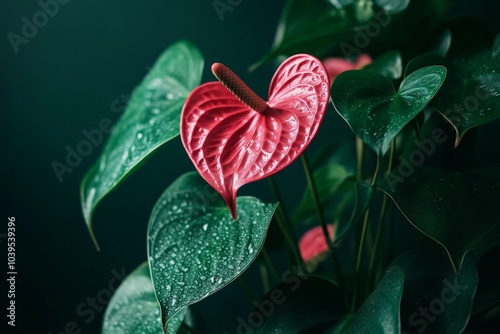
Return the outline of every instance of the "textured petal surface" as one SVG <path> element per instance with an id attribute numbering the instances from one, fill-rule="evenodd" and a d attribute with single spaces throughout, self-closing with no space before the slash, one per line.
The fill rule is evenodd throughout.
<path id="1" fill-rule="evenodd" d="M 329 98 L 329 81 L 327 73 L 321 62 L 314 57 L 307 55 L 296 55 L 285 60 L 274 75 L 269 90 L 268 110 L 263 113 L 258 113 L 244 104 L 219 82 L 210 82 L 196 88 L 189 96 L 184 106 L 181 118 L 181 139 L 187 152 L 201 176 L 220 193 L 228 205 L 234 218 L 236 218 L 235 198 L 237 190 L 243 185 L 266 177 L 279 171 L 287 166 L 302 153 L 316 133 L 327 106 Z"/>

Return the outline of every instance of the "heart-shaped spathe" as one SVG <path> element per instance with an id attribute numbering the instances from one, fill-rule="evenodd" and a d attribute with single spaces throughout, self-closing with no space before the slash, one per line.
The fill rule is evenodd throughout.
<path id="1" fill-rule="evenodd" d="M 303 53 L 286 59 L 279 67 L 274 75 L 269 88 L 269 98 L 267 104 L 259 98 L 232 72 L 220 64 L 213 64 L 212 69 L 221 82 L 209 82 L 195 88 L 187 98 L 182 112 L 180 128 L 181 139 L 188 154 L 201 176 L 221 195 L 227 204 L 234 219 L 236 219 L 236 192 L 242 185 L 265 178 L 283 169 L 293 162 L 305 149 L 316 133 L 328 104 L 330 83 L 327 72 L 322 63 L 315 57 Z M 229 79 L 220 78 L 215 72 L 222 67 L 231 74 Z"/>

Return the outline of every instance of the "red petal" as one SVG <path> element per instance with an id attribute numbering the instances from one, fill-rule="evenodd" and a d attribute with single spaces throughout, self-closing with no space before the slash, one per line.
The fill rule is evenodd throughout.
<path id="1" fill-rule="evenodd" d="M 269 109 L 261 114 L 249 108 L 240 101 L 219 82 L 206 83 L 196 88 L 189 96 L 184 106 L 181 118 L 181 139 L 187 152 L 201 176 L 221 194 L 231 211 L 233 218 L 236 219 L 236 192 L 243 185 L 269 176 L 288 166 L 307 146 L 315 134 L 326 109 L 329 97 L 329 83 L 326 71 L 319 60 L 309 55 L 298 55 L 287 59 L 278 69 L 271 83 L 269 91 Z"/>

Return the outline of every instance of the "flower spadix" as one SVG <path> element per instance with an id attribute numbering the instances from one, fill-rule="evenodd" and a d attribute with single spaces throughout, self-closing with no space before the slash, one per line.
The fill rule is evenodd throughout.
<path id="1" fill-rule="evenodd" d="M 182 112 L 180 128 L 181 138 L 186 151 L 200 175 L 221 195 L 227 204 L 235 220 L 237 216 L 236 207 L 236 193 L 242 185 L 265 178 L 283 169 L 293 162 L 306 148 L 316 133 L 328 104 L 330 83 L 327 72 L 322 63 L 315 57 L 303 53 L 286 59 L 277 70 L 270 84 L 267 102 L 254 93 L 246 84 L 227 67 L 219 63 L 212 64 L 212 71 L 219 81 L 206 83 L 195 88 L 187 98 Z"/>

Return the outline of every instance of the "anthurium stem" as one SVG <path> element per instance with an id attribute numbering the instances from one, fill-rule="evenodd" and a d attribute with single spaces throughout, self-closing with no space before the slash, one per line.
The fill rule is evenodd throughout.
<path id="1" fill-rule="evenodd" d="M 364 144 L 361 138 L 356 136 L 356 146 L 357 166 L 357 179 L 361 181 L 363 173 L 364 155 Z"/>
<path id="2" fill-rule="evenodd" d="M 259 267 L 260 271 L 261 279 L 262 279 L 263 289 L 264 293 L 265 293 L 270 290 L 270 285 L 268 276 L 267 269 L 265 264 L 261 263 Z"/>
<path id="3" fill-rule="evenodd" d="M 293 233 L 293 231 L 290 225 L 285 212 L 283 208 L 282 203 L 281 197 L 273 177 L 272 176 L 268 178 L 273 194 L 275 198 L 279 203 L 276 214 L 275 215 L 275 219 L 284 236 L 289 249 L 297 265 L 301 268 L 305 268 L 298 246 L 298 244 Z"/>
<path id="4" fill-rule="evenodd" d="M 262 250 L 262 255 L 264 259 L 265 262 L 269 268 L 277 283 L 279 283 L 281 280 L 280 276 L 266 248 L 264 247 Z"/>
<path id="5" fill-rule="evenodd" d="M 305 153 L 301 154 L 301 159 L 309 188 L 312 196 L 318 218 L 321 224 L 323 233 L 329 250 L 330 255 L 332 259 L 335 273 L 336 277 L 341 288 L 344 287 L 343 279 L 339 265 L 339 262 L 336 256 L 334 244 L 332 239 L 328 231 L 327 224 L 326 220 L 324 216 L 315 182 Z"/>
<path id="6" fill-rule="evenodd" d="M 354 282 L 354 288 L 351 305 L 351 311 L 354 312 L 357 307 L 357 302 L 358 294 L 360 287 L 360 277 L 361 265 L 363 254 L 363 250 L 365 242 L 370 213 L 370 208 L 373 202 L 373 191 L 370 197 L 369 202 L 369 206 L 365 213 L 359 244 L 356 260 Z M 377 156 L 377 162 L 371 185 L 374 186 L 376 182 L 378 175 L 381 163 L 381 158 Z"/>
<path id="7" fill-rule="evenodd" d="M 376 273 L 374 270 L 375 261 L 377 257 L 378 249 L 384 228 L 387 209 L 388 197 L 386 193 L 384 193 L 383 198 L 377 230 L 376 236 L 373 249 L 371 253 L 368 273 L 372 276 L 373 280 L 373 286 L 376 285 L 378 269 Z M 395 146 L 395 141 L 394 138 L 391 142 L 389 158 L 386 175 L 390 173 L 392 166 L 394 156 Z"/>
<path id="8" fill-rule="evenodd" d="M 268 107 L 267 103 L 262 99 L 254 92 L 233 72 L 229 68 L 224 65 L 220 63 L 214 63 L 211 68 L 213 73 L 220 82 L 234 95 L 243 103 L 252 109 L 260 113 L 262 113 L 266 111 Z"/>

